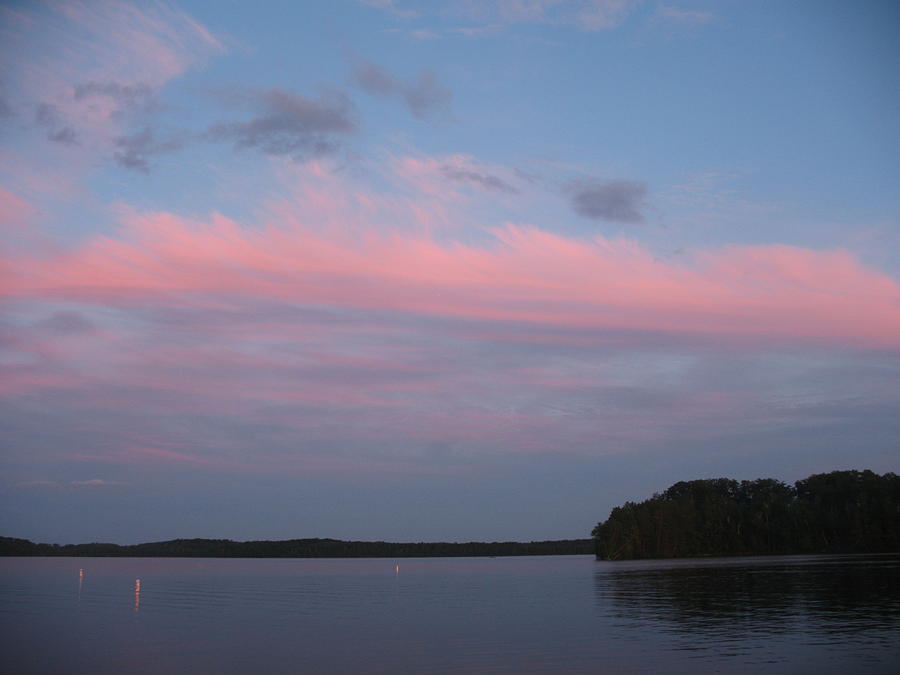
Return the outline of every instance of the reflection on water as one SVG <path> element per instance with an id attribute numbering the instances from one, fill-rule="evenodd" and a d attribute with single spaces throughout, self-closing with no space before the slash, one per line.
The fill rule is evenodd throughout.
<path id="1" fill-rule="evenodd" d="M 819 646 L 822 652 L 816 658 L 845 659 L 872 666 L 889 663 L 888 655 L 900 656 L 900 557 L 882 556 L 835 556 L 769 557 L 612 563 L 599 563 L 595 573 L 595 598 L 598 608 L 608 609 L 619 627 L 651 626 L 673 649 L 699 652 L 749 656 L 749 663 L 791 663 L 804 648 Z"/>
<path id="2" fill-rule="evenodd" d="M 900 658 L 900 556 L 771 558 L 676 561 L 598 562 L 587 556 L 562 557 L 417 559 L 393 560 L 313 560 L 0 558 L 0 651 L 4 673 L 345 672 L 746 672 L 891 672 Z M 79 578 L 77 593 L 71 579 Z"/>

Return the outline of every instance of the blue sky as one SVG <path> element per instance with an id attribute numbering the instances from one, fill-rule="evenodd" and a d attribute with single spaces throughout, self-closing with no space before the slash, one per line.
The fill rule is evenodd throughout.
<path id="1" fill-rule="evenodd" d="M 41 541 L 140 541 L 192 536 L 242 539 L 317 536 L 400 541 L 581 538 L 616 505 L 691 478 L 772 476 L 789 482 L 834 468 L 898 469 L 900 274 L 897 5 L 890 2 L 666 2 L 618 0 L 365 1 L 351 2 L 3 3 L 0 10 L 0 208 L 3 271 L 0 415 L 4 440 L 0 461 L 0 531 Z"/>

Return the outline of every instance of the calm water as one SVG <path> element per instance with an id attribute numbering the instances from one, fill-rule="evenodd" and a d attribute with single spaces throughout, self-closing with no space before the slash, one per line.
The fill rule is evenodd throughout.
<path id="1" fill-rule="evenodd" d="M 900 667 L 900 556 L 821 556 L 601 563 L 586 556 L 559 557 L 323 560 L 79 558 L 0 558 L 0 670 L 10 673 L 393 672 L 897 672 Z"/>

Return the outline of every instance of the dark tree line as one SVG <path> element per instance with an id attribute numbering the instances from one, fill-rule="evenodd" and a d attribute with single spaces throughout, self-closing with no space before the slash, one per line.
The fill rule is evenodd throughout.
<path id="1" fill-rule="evenodd" d="M 34 543 L 28 540 L 0 537 L 0 555 L 19 556 L 154 557 L 240 557 L 244 558 L 267 557 L 279 558 L 418 557 L 507 556 L 589 554 L 594 552 L 593 541 L 588 539 L 529 542 L 407 543 L 344 541 L 332 539 L 299 539 L 279 541 L 257 541 L 237 542 L 229 540 L 185 539 L 122 546 L 108 543 L 94 543 L 67 545 Z"/>
<path id="2" fill-rule="evenodd" d="M 640 503 L 628 502 L 612 510 L 608 519 L 593 529 L 597 558 L 614 560 L 623 559 L 762 554 L 900 552 L 900 477 L 893 473 L 881 475 L 866 471 L 840 471 L 813 475 L 790 486 L 780 481 L 768 478 L 740 482 L 725 478 L 680 482 Z"/>

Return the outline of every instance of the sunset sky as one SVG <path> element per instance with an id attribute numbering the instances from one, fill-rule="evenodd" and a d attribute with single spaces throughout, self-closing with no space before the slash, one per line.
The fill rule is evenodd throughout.
<path id="1" fill-rule="evenodd" d="M 892 1 L 509 0 L 137 3 L 87 1 L 0 4 L 0 534 L 50 542 L 135 542 L 187 537 L 278 539 L 309 537 L 403 541 L 533 540 L 583 537 L 619 503 L 644 499 L 677 481 L 709 477 L 797 479 L 834 469 L 900 470 L 900 5 Z"/>

